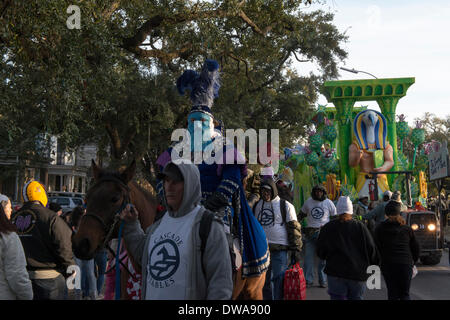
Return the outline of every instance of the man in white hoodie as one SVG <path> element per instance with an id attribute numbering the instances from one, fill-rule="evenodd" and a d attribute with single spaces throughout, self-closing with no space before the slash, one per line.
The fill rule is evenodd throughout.
<path id="1" fill-rule="evenodd" d="M 208 236 L 202 253 L 201 246 L 202 242 L 199 230 L 202 216 L 206 214 L 213 214 L 200 205 L 201 196 L 200 177 L 198 168 L 193 163 L 185 163 L 177 164 L 169 162 L 159 177 L 164 183 L 164 201 L 168 209 L 161 219 L 155 222 L 144 232 L 141 228 L 137 219 L 138 214 L 135 208 L 128 205 L 120 215 L 125 222 L 123 233 L 128 252 L 134 257 L 136 261 L 141 261 L 142 275 L 142 300 L 206 300 L 231 299 L 233 287 L 231 261 L 229 255 L 229 249 L 223 225 L 222 219 L 215 216 L 211 223 Z"/>
<path id="2" fill-rule="evenodd" d="M 260 189 L 261 200 L 256 203 L 253 210 L 256 217 L 263 227 L 268 240 L 271 259 L 269 270 L 266 275 L 266 280 L 263 292 L 264 300 L 282 300 L 284 291 L 283 283 L 285 273 L 288 268 L 290 260 L 288 253 L 290 253 L 293 260 L 299 261 L 302 244 L 301 230 L 301 226 L 297 220 L 295 208 L 290 202 L 280 199 L 277 188 L 274 181 L 270 178 L 262 181 Z"/>

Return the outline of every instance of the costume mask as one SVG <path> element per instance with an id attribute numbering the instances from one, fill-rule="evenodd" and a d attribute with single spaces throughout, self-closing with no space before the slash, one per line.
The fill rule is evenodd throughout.
<path id="1" fill-rule="evenodd" d="M 207 146 L 212 142 L 212 136 L 214 128 L 213 127 L 213 122 L 212 117 L 202 112 L 192 112 L 188 117 L 188 130 L 190 134 L 191 138 L 191 151 L 204 151 Z M 198 136 L 199 135 L 198 131 L 200 131 L 202 137 L 201 141 L 195 141 L 195 135 L 196 131 Z"/>

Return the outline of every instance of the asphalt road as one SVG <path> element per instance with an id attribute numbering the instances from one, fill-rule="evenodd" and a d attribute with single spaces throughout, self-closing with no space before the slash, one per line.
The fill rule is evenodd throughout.
<path id="1" fill-rule="evenodd" d="M 450 300 L 450 275 L 449 254 L 448 249 L 446 249 L 439 264 L 434 266 L 417 265 L 418 273 L 414 279 L 412 279 L 410 294 L 412 300 Z M 366 289 L 364 297 L 365 300 L 387 300 L 387 293 L 386 286 L 383 279 L 381 281 L 381 289 Z M 318 287 L 318 283 L 313 287 L 307 288 L 306 297 L 307 300 L 329 300 L 329 296 L 327 293 L 327 289 Z"/>

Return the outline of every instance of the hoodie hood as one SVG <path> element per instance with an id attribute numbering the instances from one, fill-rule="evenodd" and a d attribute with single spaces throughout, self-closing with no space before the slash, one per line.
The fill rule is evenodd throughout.
<path id="1" fill-rule="evenodd" d="M 278 195 L 278 190 L 274 181 L 272 180 L 274 179 L 265 179 L 261 182 L 260 187 L 261 188 L 265 185 L 270 186 L 272 190 L 272 196 L 271 201 L 275 199 Z"/>
<path id="2" fill-rule="evenodd" d="M 164 199 L 165 205 L 170 216 L 175 218 L 184 216 L 192 211 L 196 206 L 200 204 L 201 198 L 201 193 L 200 174 L 197 166 L 191 163 L 183 163 L 177 164 L 174 162 L 169 162 L 177 166 L 183 176 L 184 182 L 184 186 L 183 197 L 181 205 L 178 211 L 173 211 L 170 210 L 166 200 L 165 191 L 164 192 Z"/>
<path id="3" fill-rule="evenodd" d="M 322 185 L 318 185 L 314 186 L 311 192 L 311 197 L 314 199 L 312 200 L 320 201 L 324 201 L 327 197 L 327 192 L 324 186 Z M 314 195 L 315 190 L 321 190 L 323 191 L 323 195 L 322 198 L 319 199 L 315 197 L 315 193 Z"/>

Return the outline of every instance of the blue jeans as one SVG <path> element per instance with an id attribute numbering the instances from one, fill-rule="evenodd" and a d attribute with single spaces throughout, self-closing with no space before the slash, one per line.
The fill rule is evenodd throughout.
<path id="1" fill-rule="evenodd" d="M 316 249 L 318 236 L 319 232 L 316 232 L 309 237 L 305 237 L 305 257 L 304 263 L 305 279 L 308 284 L 314 284 L 314 261 L 316 257 Z M 319 284 L 326 284 L 327 280 L 326 276 L 324 272 L 325 264 L 325 260 L 319 259 L 319 262 L 317 268 L 319 279 Z"/>
<path id="2" fill-rule="evenodd" d="M 96 282 L 97 287 L 97 291 L 99 295 L 102 291 L 103 285 L 104 285 L 105 275 L 107 264 L 107 253 L 106 249 L 102 249 L 95 254 L 94 261 L 98 271 L 97 284 Z"/>
<path id="3" fill-rule="evenodd" d="M 366 281 L 358 281 L 336 277 L 328 275 L 328 292 L 331 300 L 363 300 L 363 296 L 365 291 L 366 285 Z"/>
<path id="4" fill-rule="evenodd" d="M 83 260 L 75 258 L 76 263 L 80 267 L 81 275 L 81 287 L 82 293 L 84 297 L 89 297 L 92 299 L 97 299 L 97 292 L 96 279 L 94 271 L 94 259 L 87 260 Z"/>
<path id="5" fill-rule="evenodd" d="M 284 296 L 284 279 L 285 273 L 288 268 L 288 256 L 287 251 L 270 251 L 270 260 L 271 258 L 269 269 L 266 274 L 266 279 L 265 286 L 263 289 L 263 295 L 265 300 L 270 300 L 270 298 L 273 300 L 283 300 Z"/>

